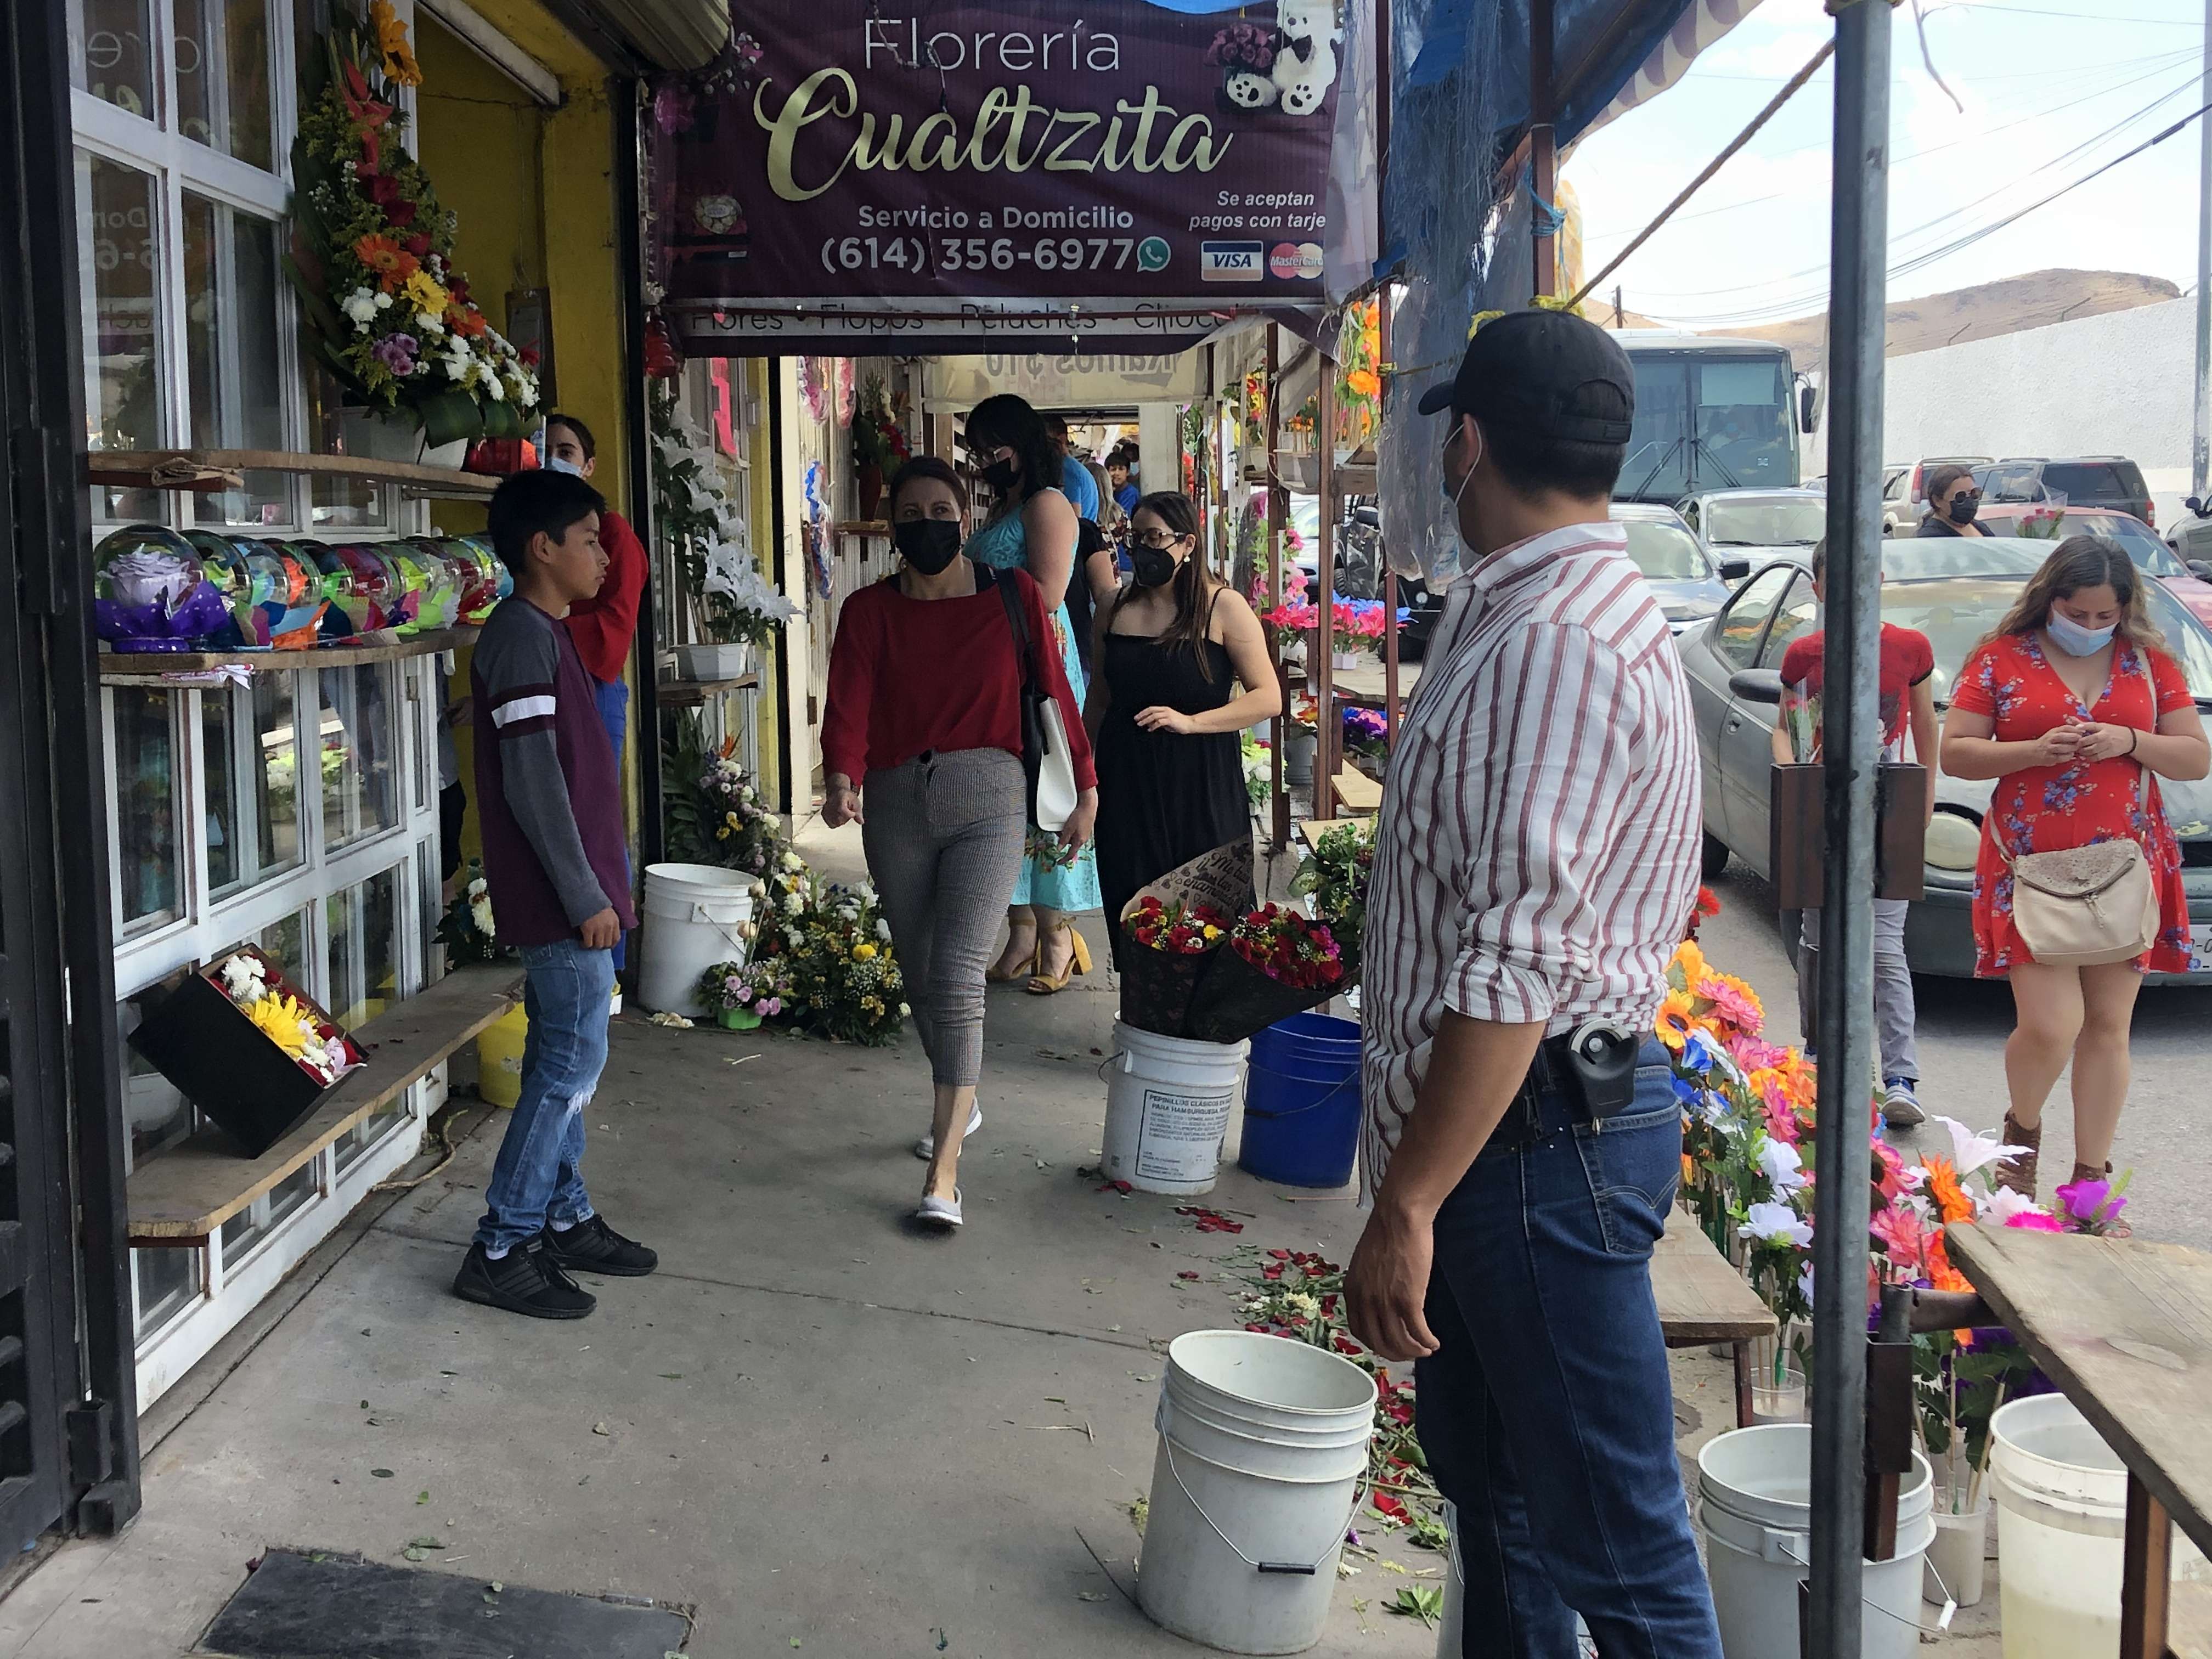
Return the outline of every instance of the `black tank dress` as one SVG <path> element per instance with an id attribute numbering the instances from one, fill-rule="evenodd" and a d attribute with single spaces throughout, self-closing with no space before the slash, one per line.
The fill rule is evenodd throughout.
<path id="1" fill-rule="evenodd" d="M 1104 636 L 1100 668 L 1110 690 L 1110 705 L 1096 744 L 1099 805 L 1095 833 L 1100 885 L 1111 939 L 1117 942 L 1121 913 L 1140 888 L 1180 865 L 1250 833 L 1249 799 L 1243 781 L 1239 732 L 1186 735 L 1144 730 L 1134 720 L 1140 709 L 1163 705 L 1192 715 L 1225 706 L 1238 691 L 1225 647 L 1208 640 L 1196 650 L 1152 638 L 1109 632 Z M 1201 659 L 1212 672 L 1210 681 L 1200 670 Z"/>

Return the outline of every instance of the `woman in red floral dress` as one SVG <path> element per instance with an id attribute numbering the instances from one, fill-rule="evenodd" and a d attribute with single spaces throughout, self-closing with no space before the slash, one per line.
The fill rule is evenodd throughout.
<path id="1" fill-rule="evenodd" d="M 2178 843 L 2161 803 L 2156 776 L 2195 781 L 2212 769 L 2212 750 L 2183 672 L 2148 619 L 2138 568 L 2115 541 L 2080 535 L 2060 543 L 1993 635 L 1970 654 L 1956 680 L 1941 744 L 1941 767 L 1954 777 L 1996 781 L 1977 866 L 1972 915 L 1980 975 L 2010 979 L 2017 1020 L 2004 1055 L 2010 1103 L 2003 1124 L 2004 1142 L 2030 1149 L 1999 1169 L 2002 1183 L 2033 1196 L 2044 1102 L 2071 1057 L 2075 1182 L 2103 1175 L 2130 1082 L 2129 1031 L 2142 971 L 2185 972 L 2194 962 Z M 2013 878 L 1996 838 L 2016 858 L 2128 836 L 2142 846 L 2159 896 L 2163 925 L 2154 948 L 2133 962 L 2063 968 L 2036 963 L 2013 924 Z"/>

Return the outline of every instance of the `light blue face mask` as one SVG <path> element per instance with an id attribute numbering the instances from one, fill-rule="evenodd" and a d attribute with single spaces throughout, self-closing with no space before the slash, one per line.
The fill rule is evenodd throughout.
<path id="1" fill-rule="evenodd" d="M 580 477 L 584 476 L 580 468 L 564 458 L 549 453 L 545 455 L 542 462 L 544 469 L 564 473 Z"/>
<path id="2" fill-rule="evenodd" d="M 2079 658 L 2094 655 L 2110 643 L 2116 631 L 2116 625 L 2100 629 L 2089 629 L 2066 617 L 2053 610 L 2047 614 L 2045 628 L 2051 641 L 2068 654 Z"/>

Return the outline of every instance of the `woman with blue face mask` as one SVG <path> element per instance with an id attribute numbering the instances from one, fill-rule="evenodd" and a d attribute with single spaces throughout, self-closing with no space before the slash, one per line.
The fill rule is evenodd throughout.
<path id="1" fill-rule="evenodd" d="M 2212 751 L 2185 678 L 2148 617 L 2139 568 L 2116 541 L 2082 534 L 2061 542 L 1993 634 L 1971 653 L 1958 674 L 1941 743 L 1941 767 L 1956 778 L 1995 780 L 1995 793 L 1983 823 L 1972 908 L 1979 975 L 2010 980 L 2018 1018 L 2005 1053 L 2009 1103 L 2002 1130 L 2005 1144 L 2027 1149 L 1998 1169 L 2000 1183 L 2034 1196 L 2045 1100 L 2071 1059 L 2075 1181 L 2102 1177 L 2130 1082 L 2129 1030 L 2142 972 L 2186 972 L 2194 959 L 2179 846 L 2161 801 L 2157 779 L 2198 780 L 2212 769 Z M 2123 837 L 2136 841 L 2148 861 L 2162 918 L 2156 945 L 2141 958 L 2091 967 L 2038 963 L 2014 925 L 2012 860 Z"/>

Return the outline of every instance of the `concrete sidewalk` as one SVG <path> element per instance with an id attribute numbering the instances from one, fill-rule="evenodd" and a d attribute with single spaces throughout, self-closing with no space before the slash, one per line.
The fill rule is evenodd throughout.
<path id="1" fill-rule="evenodd" d="M 436 1536 L 426 1568 L 520 1585 L 641 1597 L 696 1607 L 691 1656 L 823 1655 L 1121 1656 L 1197 1650 L 1156 1629 L 1125 1599 L 1139 1540 L 1127 1507 L 1150 1484 L 1162 1346 L 1182 1330 L 1239 1322 L 1219 1264 L 1240 1244 L 1347 1255 L 1359 1224 L 1350 1195 L 1297 1199 L 1229 1170 L 1207 1204 L 1246 1220 L 1242 1237 L 1199 1233 L 1170 1198 L 1115 1195 L 1076 1173 L 1097 1159 L 1113 1001 L 1101 969 L 1054 1000 L 994 988 L 980 1131 L 963 1164 L 969 1226 L 951 1238 L 917 1237 L 905 1224 L 923 1173 L 909 1146 L 927 1120 L 927 1070 L 912 1038 L 887 1051 L 617 1020 L 610 1067 L 589 1120 L 594 1202 L 662 1253 L 657 1276 L 598 1285 L 599 1313 L 580 1324 L 535 1323 L 464 1305 L 448 1296 L 505 1119 L 492 1113 L 443 1172 L 377 1213 L 364 1212 L 148 1418 L 144 1514 L 121 1540 L 65 1546 L 0 1606 L 0 1651 L 37 1659 L 183 1656 L 270 1545 L 352 1552 L 397 1564 L 411 1538 Z M 1440 1557 L 1394 1545 L 1416 1578 L 1370 1565 L 1340 1587 L 1320 1655 L 1426 1656 L 1435 1636 L 1381 1609 L 1405 1585 L 1439 1583 Z"/>

